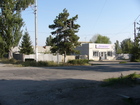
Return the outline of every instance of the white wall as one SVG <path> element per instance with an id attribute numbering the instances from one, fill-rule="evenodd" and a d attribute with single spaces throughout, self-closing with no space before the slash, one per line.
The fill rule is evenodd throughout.
<path id="1" fill-rule="evenodd" d="M 82 44 L 82 46 L 76 48 L 76 50 L 80 50 L 81 54 L 80 52 L 80 55 L 88 55 L 89 60 L 99 60 L 100 55 L 96 56 L 93 56 L 93 51 L 96 51 L 100 53 L 103 52 L 105 52 L 107 57 L 107 60 L 113 60 L 115 57 L 115 45 L 113 44 L 103 44 L 93 43 L 90 43 L 86 44 Z M 110 51 L 112 51 L 112 56 L 107 56 L 107 52 Z"/>
<path id="2" fill-rule="evenodd" d="M 100 53 L 99 56 L 93 56 L 93 51 L 98 51 L 99 53 L 103 52 L 106 52 L 106 56 L 108 51 L 112 51 L 112 56 L 107 56 L 107 59 L 105 60 L 113 60 L 115 57 L 115 45 L 113 44 L 100 44 L 96 43 L 98 44 L 94 43 L 90 43 L 89 46 L 89 59 L 92 60 L 99 60 L 100 55 Z"/>
<path id="3" fill-rule="evenodd" d="M 49 54 L 38 53 L 38 61 L 50 61 L 57 62 L 57 55 Z M 23 55 L 23 61 L 25 61 L 25 59 L 34 59 L 35 61 L 35 54 L 32 54 L 28 55 Z M 76 57 L 72 55 L 68 55 L 67 57 L 66 55 L 66 62 L 69 60 L 74 60 L 75 58 Z M 64 56 L 63 55 L 59 55 L 59 62 L 64 62 Z"/>

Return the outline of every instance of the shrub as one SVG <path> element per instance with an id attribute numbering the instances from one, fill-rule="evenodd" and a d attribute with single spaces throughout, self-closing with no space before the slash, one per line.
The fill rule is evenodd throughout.
<path id="1" fill-rule="evenodd" d="M 24 66 L 37 66 L 36 61 L 26 61 L 21 64 Z"/>
<path id="2" fill-rule="evenodd" d="M 90 61 L 86 59 L 77 59 L 75 60 L 70 60 L 67 62 L 71 64 L 75 64 L 78 65 L 76 64 L 81 65 L 86 64 Z"/>
<path id="3" fill-rule="evenodd" d="M 50 62 L 44 61 L 37 61 L 39 62 L 33 61 L 27 61 L 22 63 L 23 66 L 27 66 L 40 67 L 53 66 L 57 66 L 57 64 L 51 61 Z"/>

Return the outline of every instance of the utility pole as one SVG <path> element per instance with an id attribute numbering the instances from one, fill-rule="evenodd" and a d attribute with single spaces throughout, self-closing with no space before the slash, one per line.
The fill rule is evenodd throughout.
<path id="1" fill-rule="evenodd" d="M 136 22 L 134 22 L 134 40 L 136 40 Z"/>
<path id="2" fill-rule="evenodd" d="M 38 61 L 38 51 L 37 40 L 38 42 L 37 37 L 37 0 L 35 0 L 35 8 L 34 12 L 35 16 L 35 57 L 37 63 Z"/>
<path id="3" fill-rule="evenodd" d="M 140 14 L 134 21 L 134 41 L 135 41 L 137 36 L 136 33 L 136 27 L 137 21 L 136 23 L 137 20 L 140 16 Z"/>

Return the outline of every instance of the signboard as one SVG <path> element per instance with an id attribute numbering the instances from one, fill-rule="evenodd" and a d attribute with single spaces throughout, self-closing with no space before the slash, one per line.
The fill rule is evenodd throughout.
<path id="1" fill-rule="evenodd" d="M 99 44 L 95 45 L 95 48 L 100 49 L 110 49 L 111 47 L 111 45 L 105 44 Z"/>

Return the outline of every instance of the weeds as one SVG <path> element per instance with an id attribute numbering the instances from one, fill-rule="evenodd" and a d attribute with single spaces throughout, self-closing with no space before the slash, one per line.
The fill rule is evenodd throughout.
<path id="1" fill-rule="evenodd" d="M 2 63 L 9 64 L 13 64 L 15 66 L 19 66 L 23 67 L 21 66 L 26 67 L 30 66 L 33 67 L 41 67 L 56 66 L 65 66 L 80 65 L 84 65 L 88 63 L 88 60 L 82 59 L 78 60 L 80 59 L 76 60 L 78 59 L 74 60 L 67 61 L 69 62 L 67 63 L 63 63 L 57 64 L 56 62 L 50 61 L 40 61 L 36 62 L 35 60 L 30 59 L 26 59 L 25 62 L 20 61 L 13 59 L 8 60 L 10 59 L 1 59 L 0 62 Z"/>
<path id="2" fill-rule="evenodd" d="M 140 74 L 133 73 L 125 76 L 121 75 L 120 77 L 114 78 L 105 79 L 103 83 L 102 82 L 101 86 L 122 86 L 120 87 L 125 86 L 132 86 L 140 83 L 137 82 L 137 78 L 140 78 Z"/>

